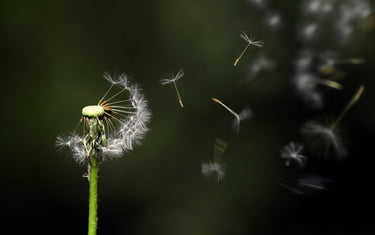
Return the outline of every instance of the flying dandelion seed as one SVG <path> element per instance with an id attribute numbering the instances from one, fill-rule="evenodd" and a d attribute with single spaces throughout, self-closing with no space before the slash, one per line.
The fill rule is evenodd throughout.
<path id="1" fill-rule="evenodd" d="M 179 91 L 177 87 L 176 82 L 177 80 L 184 76 L 184 74 L 183 70 L 179 70 L 176 75 L 171 74 L 171 75 L 167 76 L 170 78 L 165 79 L 161 79 L 160 82 L 163 86 L 164 85 L 172 83 L 174 84 L 175 88 L 178 98 L 180 106 L 183 107 L 182 99 L 181 99 Z"/>
<path id="2" fill-rule="evenodd" d="M 329 190 L 329 184 L 333 181 L 327 178 L 315 175 L 316 174 L 307 173 L 297 179 L 297 183 L 293 186 L 283 183 L 279 183 L 279 185 L 287 189 L 296 194 L 305 196 L 314 195 L 323 191 L 325 191 Z"/>
<path id="3" fill-rule="evenodd" d="M 219 100 L 215 98 L 211 98 L 213 101 L 219 104 L 229 111 L 235 118 L 233 122 L 233 130 L 234 128 L 235 132 L 239 132 L 240 128 L 240 122 L 247 119 L 251 117 L 252 113 L 250 109 L 247 107 L 241 110 L 241 111 L 239 114 L 235 112 Z"/>
<path id="4" fill-rule="evenodd" d="M 338 125 L 349 110 L 360 98 L 364 90 L 364 86 L 360 86 L 352 98 L 340 114 L 336 119 L 331 125 L 327 126 L 315 121 L 310 121 L 306 122 L 302 128 L 302 132 L 312 139 L 314 146 L 314 150 L 322 150 L 323 156 L 328 155 L 331 149 L 336 153 L 338 157 L 343 157 L 347 155 L 347 150 L 343 142 L 339 136 L 337 132 L 337 127 Z"/>
<path id="5" fill-rule="evenodd" d="M 213 174 L 216 174 L 217 182 L 221 182 L 224 178 L 225 174 L 225 167 L 223 163 L 221 161 L 222 156 L 225 151 L 227 147 L 227 143 L 223 141 L 220 139 L 216 138 L 215 141 L 213 152 L 213 161 L 209 160 L 208 162 L 202 163 L 201 170 L 203 175 L 207 176 L 207 177 Z"/>
<path id="6" fill-rule="evenodd" d="M 234 65 L 235 67 L 239 61 L 246 51 L 250 45 L 257 47 L 263 47 L 264 42 L 260 41 L 255 41 L 254 39 L 250 38 L 249 37 L 245 32 L 241 32 L 240 37 L 247 42 L 248 42 L 247 46 L 245 48 L 237 59 L 235 60 Z"/>
<path id="7" fill-rule="evenodd" d="M 286 159 L 286 166 L 289 166 L 291 160 L 295 161 L 297 163 L 299 167 L 303 167 L 305 163 L 306 159 L 306 157 L 300 153 L 303 151 L 303 145 L 302 145 L 298 143 L 290 142 L 290 143 L 283 147 L 283 148 L 281 151 L 281 156 Z"/>
<path id="8" fill-rule="evenodd" d="M 82 164 L 88 163 L 90 156 L 94 153 L 99 153 L 99 161 L 107 159 L 121 157 L 124 151 L 133 149 L 134 145 L 139 144 L 144 135 L 148 130 L 147 126 L 151 114 L 147 106 L 147 102 L 140 90 L 136 85 L 129 85 L 127 76 L 121 75 L 118 79 L 114 80 L 109 74 L 105 73 L 104 78 L 112 84 L 103 97 L 99 101 L 97 105 L 91 105 L 87 106 L 82 109 L 82 117 L 80 123 L 83 123 L 84 130 L 82 136 L 74 132 L 69 137 L 57 136 L 56 146 L 61 147 L 66 147 L 70 148 L 76 161 Z M 90 144 L 93 138 L 92 133 L 87 133 L 88 126 L 95 124 L 101 135 L 96 137 L 96 143 Z M 128 97 L 124 99 L 117 99 L 122 95 L 128 92 Z M 110 97 L 110 93 L 113 93 Z"/>

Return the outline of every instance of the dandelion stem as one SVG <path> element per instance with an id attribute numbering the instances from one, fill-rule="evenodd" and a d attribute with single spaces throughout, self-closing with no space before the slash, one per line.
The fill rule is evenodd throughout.
<path id="1" fill-rule="evenodd" d="M 251 44 L 251 42 L 249 42 L 238 58 L 236 60 L 234 63 L 234 66 L 236 66 L 239 61 L 246 51 Z"/>
<path id="2" fill-rule="evenodd" d="M 90 160 L 89 175 L 90 192 L 89 193 L 89 214 L 88 231 L 88 235 L 96 235 L 97 227 L 97 206 L 98 208 L 97 199 L 97 194 L 98 174 L 98 164 L 97 157 L 95 156 L 91 156 Z"/>
<path id="3" fill-rule="evenodd" d="M 179 101 L 181 107 L 183 107 L 183 105 L 182 100 L 180 96 L 179 91 L 178 89 L 175 81 L 173 81 L 177 94 Z"/>
<path id="4" fill-rule="evenodd" d="M 337 126 L 345 115 L 356 102 L 358 101 L 362 94 L 364 90 L 364 86 L 362 84 L 357 90 L 357 91 L 349 102 L 345 107 L 338 117 L 336 119 L 332 124 L 329 129 L 332 131 L 334 131 L 335 130 Z"/>
<path id="5" fill-rule="evenodd" d="M 103 122 L 97 117 L 87 119 L 88 134 L 84 137 L 84 143 L 86 150 L 86 154 L 89 158 L 90 161 L 88 167 L 89 191 L 89 207 L 88 230 L 88 235 L 96 235 L 97 227 L 97 214 L 98 200 L 97 196 L 98 172 L 98 158 L 99 154 L 98 150 L 98 146 L 103 146 L 107 143 L 104 126 Z"/>

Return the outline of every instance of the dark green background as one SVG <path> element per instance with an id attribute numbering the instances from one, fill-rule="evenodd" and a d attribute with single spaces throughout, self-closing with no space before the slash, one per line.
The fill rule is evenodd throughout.
<path id="1" fill-rule="evenodd" d="M 105 71 L 115 75 L 124 72 L 132 76 L 134 81 L 142 86 L 153 113 L 149 131 L 141 145 L 121 158 L 103 164 L 99 173 L 99 213 L 98 234 L 205 234 L 375 234 L 374 217 L 374 194 L 371 190 L 374 184 L 374 59 L 374 31 L 356 31 L 351 41 L 344 46 L 340 45 L 332 24 L 324 24 L 320 39 L 310 44 L 302 43 L 297 34 L 303 19 L 299 1 L 270 1 L 267 10 L 255 8 L 246 1 L 182 0 L 161 0 L 157 1 L 3 1 L 0 5 L 1 59 L 1 121 L 1 207 L 0 234 L 85 234 L 87 229 L 88 195 L 88 182 L 82 176 L 86 170 L 74 162 L 68 152 L 57 152 L 55 145 L 56 136 L 72 132 L 80 118 L 81 108 L 86 105 L 95 104 L 109 86 L 102 76 Z M 311 157 L 306 168 L 300 169 L 285 166 L 280 156 L 280 149 L 290 141 L 304 141 L 299 131 L 303 122 L 312 118 L 338 114 L 361 83 L 366 87 L 363 97 L 344 119 L 343 123 L 350 152 L 349 157 L 339 162 L 331 157 L 327 161 Z M 329 91 L 325 97 L 326 105 L 323 110 L 313 111 L 306 108 L 293 88 L 294 62 L 299 52 L 306 44 L 315 51 L 331 49 L 344 57 L 366 58 L 367 64 L 355 66 L 349 65 L 339 67 L 346 73 L 343 92 Z M 211 158 L 214 140 L 217 136 L 229 143 L 223 158 L 227 167 L 225 180 L 220 185 L 200 174 L 201 163 Z M 332 179 L 330 190 L 313 195 L 297 195 L 280 186 L 279 182 L 293 184 L 298 176 L 307 171 Z M 237 111 L 247 105 L 254 111 L 254 117 L 243 123 L 240 134 L 235 135 L 230 128 L 232 116 L 211 100 L 215 96 Z M 246 82 L 248 67 L 253 58 L 262 49 L 278 64 L 274 70 L 261 74 L 252 82 Z M 178 83 L 185 107 L 179 108 L 173 86 L 161 86 L 159 81 L 167 72 L 184 69 L 185 75 Z M 232 64 L 245 45 L 238 35 L 243 30 L 265 42 L 264 48 L 251 48 L 235 68 Z M 264 24 L 266 12 L 271 9 L 282 14 L 283 23 L 280 29 L 271 29 Z"/>

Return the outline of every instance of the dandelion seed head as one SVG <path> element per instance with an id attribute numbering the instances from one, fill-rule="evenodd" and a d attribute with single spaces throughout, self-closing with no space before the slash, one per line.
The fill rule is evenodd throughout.
<path id="1" fill-rule="evenodd" d="M 104 96 L 99 101 L 98 105 L 92 105 L 84 107 L 82 111 L 84 125 L 88 125 L 90 121 L 96 122 L 100 133 L 99 136 L 95 136 L 97 142 L 91 143 L 93 140 L 92 133 L 85 133 L 81 136 L 77 134 L 73 134 L 66 138 L 59 136 L 55 144 L 59 147 L 66 147 L 70 148 L 76 161 L 80 163 L 87 163 L 92 151 L 96 151 L 98 155 L 99 160 L 121 157 L 125 151 L 133 149 L 135 145 L 138 145 L 148 130 L 147 126 L 151 117 L 151 113 L 148 108 L 148 105 L 139 87 L 135 85 L 130 85 L 127 76 L 122 74 L 117 79 L 113 79 L 108 73 L 104 73 L 104 78 L 111 83 L 111 86 Z M 123 98 L 126 93 L 128 98 Z"/>
<path id="2" fill-rule="evenodd" d="M 292 160 L 295 161 L 298 165 L 299 167 L 303 167 L 305 163 L 306 159 L 306 157 L 305 156 L 301 154 L 303 150 L 303 145 L 302 145 L 298 143 L 290 142 L 290 143 L 283 147 L 283 148 L 281 151 L 281 156 L 287 160 L 287 165 L 291 159 Z"/>

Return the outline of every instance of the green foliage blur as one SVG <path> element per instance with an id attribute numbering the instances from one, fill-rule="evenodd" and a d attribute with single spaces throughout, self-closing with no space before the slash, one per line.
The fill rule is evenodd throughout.
<path id="1" fill-rule="evenodd" d="M 119 159 L 105 162 L 100 166 L 99 185 L 98 234 L 157 234 L 164 235 L 205 234 L 375 234 L 374 217 L 374 194 L 372 190 L 374 175 L 374 137 L 375 39 L 374 28 L 358 31 L 347 45 L 340 45 L 332 28 L 322 26 L 323 36 L 308 46 L 314 51 L 332 49 L 343 57 L 365 58 L 366 64 L 339 66 L 345 74 L 342 91 L 329 90 L 324 98 L 325 106 L 320 110 L 311 110 L 302 102 L 292 84 L 295 59 L 304 45 L 297 34 L 303 18 L 301 14 L 301 1 L 268 1 L 264 8 L 255 7 L 250 1 L 200 1 L 182 0 L 136 1 L 21 1 L 0 2 L 2 123 L 1 146 L 1 207 L 0 234 L 85 234 L 87 230 L 88 200 L 88 181 L 82 176 L 88 169 L 75 163 L 69 151 L 57 151 L 55 146 L 56 136 L 73 132 L 80 119 L 82 107 L 96 103 L 110 85 L 101 77 L 105 71 L 113 75 L 127 74 L 142 87 L 152 113 L 150 129 L 141 145 Z M 358 86 L 364 84 L 365 94 L 342 121 L 350 155 L 343 160 L 311 158 L 305 168 L 287 167 L 280 155 L 281 148 L 291 141 L 304 141 L 299 129 L 305 121 L 318 117 L 337 116 L 349 100 Z M 333 180 L 330 189 L 311 195 L 298 195 L 279 184 L 291 185 L 305 172 L 321 175 Z M 223 157 L 226 167 L 225 179 L 219 183 L 202 175 L 201 164 L 212 158 L 215 137 L 224 140 L 228 145 Z M 240 133 L 236 134 L 231 128 L 233 116 L 212 100 L 216 97 L 237 112 L 248 105 L 254 113 L 252 118 L 241 123 Z M 255 79 L 249 79 L 249 67 L 255 56 L 264 51 L 277 63 L 272 70 L 257 74 Z M 185 76 L 177 82 L 185 108 L 179 106 L 174 87 L 160 85 L 159 80 L 168 74 L 184 68 Z M 264 48 L 250 48 L 235 68 L 233 63 L 246 44 L 239 36 L 242 30 L 264 42 Z M 280 27 L 272 28 L 264 24 L 267 11 L 265 7 L 281 14 L 282 19 Z"/>

